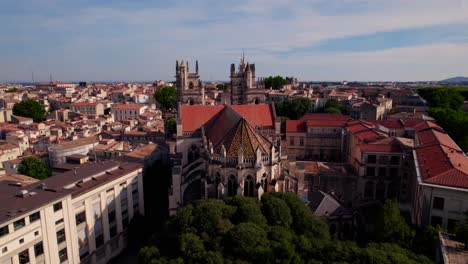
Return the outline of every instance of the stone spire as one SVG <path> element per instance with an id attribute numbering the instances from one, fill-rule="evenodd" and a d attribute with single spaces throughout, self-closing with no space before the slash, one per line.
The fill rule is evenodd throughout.
<path id="1" fill-rule="evenodd" d="M 196 73 L 198 76 L 199 69 L 198 64 L 198 60 L 196 60 Z"/>

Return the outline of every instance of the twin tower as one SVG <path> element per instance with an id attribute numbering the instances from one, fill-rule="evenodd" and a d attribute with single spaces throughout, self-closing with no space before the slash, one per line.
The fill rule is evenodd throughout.
<path id="1" fill-rule="evenodd" d="M 257 104 L 265 102 L 265 93 L 263 84 L 256 81 L 255 70 L 255 64 L 245 63 L 244 55 L 239 65 L 237 73 L 235 70 L 235 63 L 231 64 L 230 75 L 230 83 L 227 90 L 224 92 L 224 96 L 221 96 L 221 104 Z M 176 61 L 176 75 L 177 101 L 182 104 L 188 104 L 205 105 L 205 91 L 199 75 L 198 61 L 196 61 L 195 72 L 190 72 L 188 62 L 180 62 Z"/>

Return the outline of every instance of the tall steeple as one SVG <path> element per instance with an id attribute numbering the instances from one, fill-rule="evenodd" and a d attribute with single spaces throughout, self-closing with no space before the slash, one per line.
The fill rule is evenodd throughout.
<path id="1" fill-rule="evenodd" d="M 199 69 L 198 64 L 198 60 L 196 60 L 196 73 L 198 76 Z"/>

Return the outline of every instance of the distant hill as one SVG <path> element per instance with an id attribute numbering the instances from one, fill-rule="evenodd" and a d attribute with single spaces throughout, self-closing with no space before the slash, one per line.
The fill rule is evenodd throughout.
<path id="1" fill-rule="evenodd" d="M 455 77 L 451 78 L 440 81 L 442 83 L 468 83 L 468 77 Z"/>

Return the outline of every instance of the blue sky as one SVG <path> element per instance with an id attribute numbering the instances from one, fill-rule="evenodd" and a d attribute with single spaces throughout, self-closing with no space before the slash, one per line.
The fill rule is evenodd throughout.
<path id="1" fill-rule="evenodd" d="M 175 60 L 199 61 L 202 80 L 227 80 L 230 63 L 238 63 L 243 49 L 249 61 L 256 63 L 257 76 L 282 75 L 295 76 L 302 80 L 394 80 L 398 81 L 415 80 L 438 80 L 454 76 L 468 76 L 468 0 L 300 0 L 296 1 L 280 0 L 242 0 L 230 1 L 208 0 L 191 1 L 103 0 L 5 0 L 0 2 L 0 81 L 30 80 L 32 71 L 37 79 L 47 80 L 52 73 L 55 80 L 173 80 Z"/>

